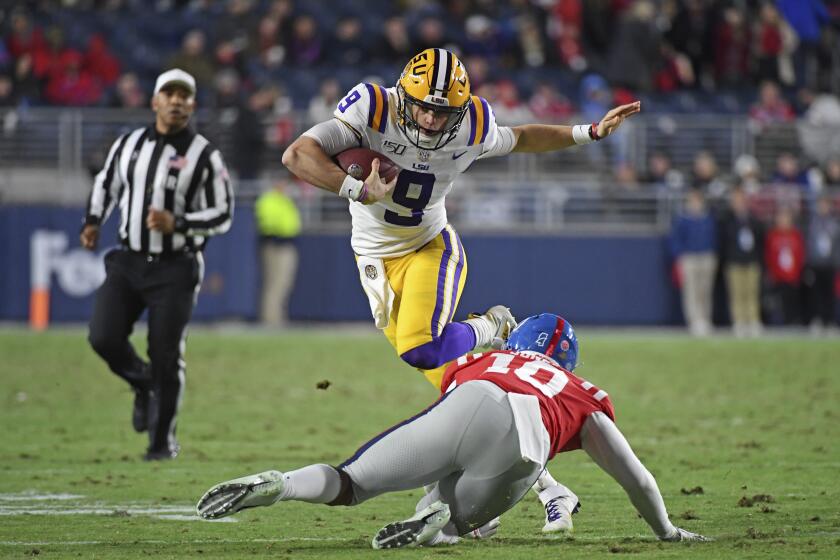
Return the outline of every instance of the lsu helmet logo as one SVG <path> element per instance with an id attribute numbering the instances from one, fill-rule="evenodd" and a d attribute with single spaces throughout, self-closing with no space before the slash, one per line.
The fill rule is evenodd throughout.
<path id="1" fill-rule="evenodd" d="M 414 57 L 405 67 L 397 83 L 398 103 L 398 125 L 411 143 L 419 148 L 434 150 L 441 148 L 453 139 L 457 133 L 471 102 L 469 80 L 464 65 L 452 52 L 442 49 L 426 49 Z M 431 112 L 434 116 L 434 128 L 424 127 L 417 119 L 421 111 L 425 113 Z"/>

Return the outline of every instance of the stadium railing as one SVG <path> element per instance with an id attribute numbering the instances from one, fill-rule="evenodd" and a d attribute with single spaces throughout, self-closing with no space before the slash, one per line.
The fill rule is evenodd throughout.
<path id="1" fill-rule="evenodd" d="M 611 173 L 617 161 L 627 162 L 641 175 L 651 152 L 667 152 L 674 166 L 688 174 L 697 152 L 710 151 L 726 173 L 741 154 L 755 155 L 766 175 L 774 168 L 776 156 L 785 151 L 802 154 L 802 148 L 821 149 L 840 141 L 840 128 L 817 129 L 800 124 L 777 125 L 757 131 L 746 116 L 680 115 L 642 115 L 627 122 L 623 130 L 606 142 L 550 154 L 519 154 L 479 161 L 460 178 L 447 203 L 451 219 L 463 229 L 483 231 L 665 231 L 669 226 L 680 196 L 665 189 L 618 185 Z M 0 203 L 39 203 L 83 205 L 94 173 L 101 167 L 111 143 L 120 133 L 151 122 L 149 110 L 37 108 L 22 110 L 0 110 Z M 265 188 L 284 175 L 279 156 L 285 144 L 312 124 L 302 114 L 266 117 L 263 124 L 269 143 L 262 158 L 263 170 L 258 181 L 236 181 L 238 201 L 247 205 Z M 305 227 L 311 231 L 345 230 L 349 222 L 345 201 L 304 185 L 294 194 L 301 209 Z M 236 109 L 217 111 L 197 111 L 196 127 L 218 144 L 231 165 L 236 159 Z"/>

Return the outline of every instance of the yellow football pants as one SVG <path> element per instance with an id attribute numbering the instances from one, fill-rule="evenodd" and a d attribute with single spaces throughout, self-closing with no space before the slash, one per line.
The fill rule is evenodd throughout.
<path id="1" fill-rule="evenodd" d="M 444 327 L 452 320 L 462 293 L 467 275 L 467 263 L 465 253 L 457 232 L 448 224 L 437 237 L 419 250 L 404 256 L 383 260 L 389 283 L 395 294 L 389 325 L 383 332 L 399 355 L 431 341 L 433 337 L 439 336 Z M 421 370 L 429 381 L 439 390 L 447 364 L 430 370 Z"/>

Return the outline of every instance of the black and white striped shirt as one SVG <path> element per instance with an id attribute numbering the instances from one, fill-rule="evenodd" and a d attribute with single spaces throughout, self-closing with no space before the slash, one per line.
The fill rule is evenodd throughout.
<path id="1" fill-rule="evenodd" d="M 165 254 L 186 249 L 201 250 L 207 237 L 228 231 L 232 221 L 234 202 L 229 175 L 220 152 L 205 137 L 186 128 L 172 135 L 159 134 L 153 126 L 137 129 L 118 138 L 111 147 L 104 167 L 96 177 L 89 200 L 85 220 L 86 224 L 100 224 L 106 220 L 117 202 L 120 210 L 119 238 L 130 250 L 152 254 Z M 174 234 L 165 234 L 147 229 L 146 218 L 150 207 L 171 211 L 177 220 Z"/>

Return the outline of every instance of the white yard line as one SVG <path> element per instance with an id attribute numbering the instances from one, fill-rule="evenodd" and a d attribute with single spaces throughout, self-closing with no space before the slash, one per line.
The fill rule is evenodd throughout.
<path id="1" fill-rule="evenodd" d="M 117 546 L 129 544 L 133 546 L 152 545 L 201 545 L 224 544 L 263 544 L 297 542 L 352 542 L 359 538 L 317 537 L 287 537 L 285 538 L 274 538 L 268 539 L 264 538 L 252 539 L 201 539 L 181 541 L 151 540 L 133 540 L 129 542 L 105 541 L 30 541 L 0 541 L 0 546 L 81 546 L 112 545 Z"/>
<path id="2" fill-rule="evenodd" d="M 88 506 L 59 508 L 55 507 L 30 507 L 8 508 L 0 507 L 0 516 L 29 515 L 117 515 L 121 514 L 136 515 L 150 515 L 180 513 L 194 513 L 194 509 L 190 507 L 168 508 L 143 507 L 139 508 L 116 504 L 118 505 Z"/>
<path id="3" fill-rule="evenodd" d="M 99 502 L 85 503 L 84 495 L 39 493 L 35 491 L 25 491 L 17 494 L 0 494 L 0 516 L 40 515 L 59 516 L 72 515 L 149 516 L 154 518 L 181 521 L 199 521 L 200 519 L 195 513 L 194 507 L 190 505 L 153 505 L 141 503 L 132 503 L 114 504 Z M 232 518 L 225 518 L 222 522 L 237 522 Z"/>
<path id="4" fill-rule="evenodd" d="M 0 502 L 13 501 L 13 502 L 20 501 L 57 501 L 78 500 L 85 497 L 82 495 L 68 494 L 64 493 L 58 494 L 40 494 L 33 491 L 29 492 L 25 492 L 14 494 L 0 494 Z"/>

